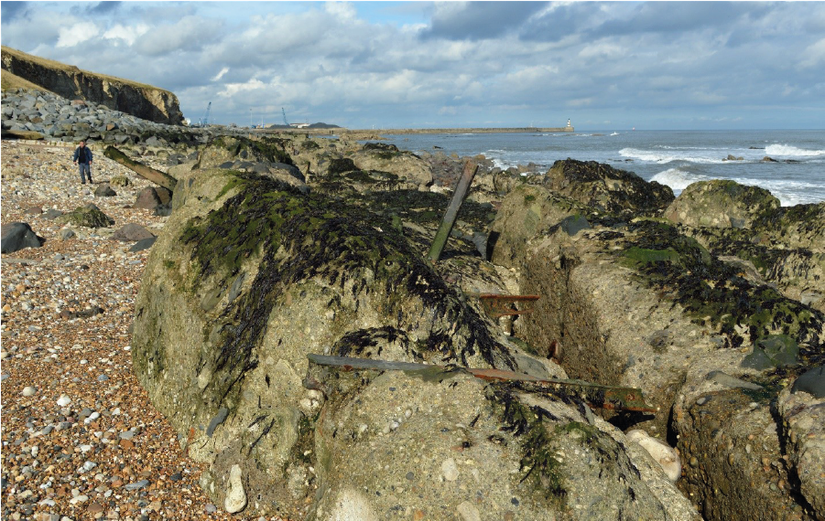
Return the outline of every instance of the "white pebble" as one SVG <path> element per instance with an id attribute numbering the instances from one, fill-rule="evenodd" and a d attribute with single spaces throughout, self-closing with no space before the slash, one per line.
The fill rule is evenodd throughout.
<path id="1" fill-rule="evenodd" d="M 23 396 L 28 397 L 34 396 L 37 392 L 35 387 L 29 386 L 28 386 L 23 389 L 22 394 Z"/>
<path id="2" fill-rule="evenodd" d="M 441 466 L 442 474 L 447 481 L 455 481 L 459 475 L 459 471 L 456 463 L 453 458 L 449 458 L 443 461 Z"/>
<path id="3" fill-rule="evenodd" d="M 64 407 L 72 403 L 72 401 L 68 396 L 64 394 L 57 400 L 57 405 Z"/>
<path id="4" fill-rule="evenodd" d="M 242 478 L 242 471 L 239 465 L 235 464 L 230 470 L 229 483 L 229 489 L 227 492 L 224 504 L 225 510 L 229 513 L 237 513 L 244 509 L 247 503 L 247 498 L 243 487 Z"/>

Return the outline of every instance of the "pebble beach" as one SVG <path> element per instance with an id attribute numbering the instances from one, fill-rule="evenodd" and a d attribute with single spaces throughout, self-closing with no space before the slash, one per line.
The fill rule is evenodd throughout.
<path id="1" fill-rule="evenodd" d="M 158 236 L 167 217 L 155 216 L 150 210 L 131 208 L 139 191 L 152 183 L 107 158 L 94 145 L 93 184 L 82 185 L 71 157 L 74 146 L 3 140 L 2 145 L 2 223 L 27 222 L 38 236 L 45 239 L 43 246 L 2 255 L 2 349 L 1 353 L 2 519 L 56 521 L 91 519 L 134 520 L 161 519 L 241 519 L 244 513 L 233 516 L 211 502 L 199 485 L 202 466 L 189 459 L 181 449 L 176 432 L 153 406 L 132 372 L 130 341 L 134 303 L 149 250 L 130 251 L 134 243 L 110 239 L 114 231 L 127 224 L 139 224 Z M 49 210 L 68 212 L 92 202 L 116 222 L 110 228 L 71 228 L 73 234 L 48 216 Z M 115 176 L 127 176 L 130 185 L 115 187 L 116 197 L 94 197 L 95 188 Z M 147 165 L 163 168 L 147 156 Z"/>

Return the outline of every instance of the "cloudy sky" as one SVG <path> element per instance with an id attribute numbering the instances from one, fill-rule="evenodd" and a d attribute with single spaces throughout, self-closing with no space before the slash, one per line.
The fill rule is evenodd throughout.
<path id="1" fill-rule="evenodd" d="M 644 129 L 822 129 L 825 122 L 825 2 L 744 3 L 688 2 L 466 2 L 18 2 L 2 1 L 2 45 L 89 70 L 151 84 L 175 92 L 186 117 L 197 122 L 212 101 L 210 121 L 223 124 L 282 123 L 282 107 L 290 122 L 328 122 L 351 128 L 563 126 L 569 117 L 579 130 Z"/>

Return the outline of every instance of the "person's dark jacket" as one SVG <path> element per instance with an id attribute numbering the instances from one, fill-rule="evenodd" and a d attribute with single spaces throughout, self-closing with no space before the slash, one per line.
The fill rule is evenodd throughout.
<path id="1" fill-rule="evenodd" d="M 93 161 L 93 157 L 91 149 L 87 146 L 82 148 L 78 147 L 74 150 L 73 161 L 77 161 L 81 163 L 90 163 Z M 86 151 L 83 158 L 80 157 L 81 151 Z"/>

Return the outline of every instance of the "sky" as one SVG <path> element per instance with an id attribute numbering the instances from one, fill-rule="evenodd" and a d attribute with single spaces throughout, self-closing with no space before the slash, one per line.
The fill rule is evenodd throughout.
<path id="1" fill-rule="evenodd" d="M 149 84 L 175 92 L 185 117 L 195 122 L 204 117 L 210 101 L 209 122 L 241 125 L 283 123 L 283 111 L 289 123 L 330 123 L 353 129 L 564 126 L 569 118 L 577 130 L 666 129 L 825 129 L 825 2 L 270 2 L 1 2 L 0 9 L 2 45 L 91 71 Z"/>

